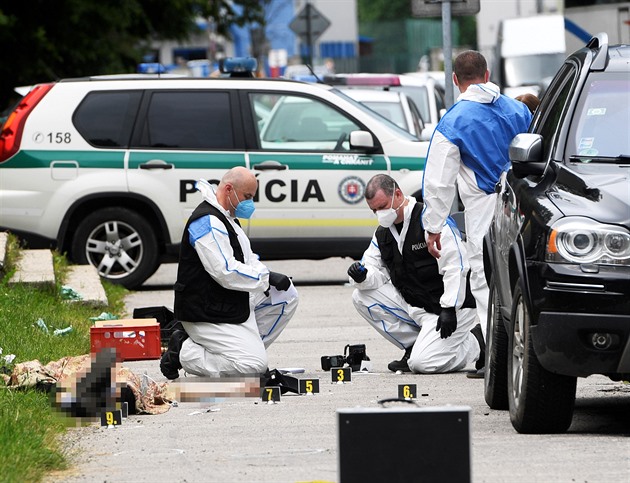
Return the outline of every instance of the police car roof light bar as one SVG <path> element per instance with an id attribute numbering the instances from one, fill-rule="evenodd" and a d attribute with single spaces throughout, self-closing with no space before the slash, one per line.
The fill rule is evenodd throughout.
<path id="1" fill-rule="evenodd" d="M 235 57 L 233 58 L 224 58 L 219 61 L 219 68 L 221 72 L 230 74 L 234 77 L 253 77 L 253 72 L 255 72 L 257 67 L 257 59 L 250 57 Z"/>

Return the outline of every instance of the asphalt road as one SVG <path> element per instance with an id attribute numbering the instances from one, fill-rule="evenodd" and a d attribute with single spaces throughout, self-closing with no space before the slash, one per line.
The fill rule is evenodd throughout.
<path id="1" fill-rule="evenodd" d="M 300 294 L 300 305 L 294 317 L 278 340 L 269 349 L 270 367 L 303 367 L 306 376 L 320 379 L 320 393 L 308 396 L 285 394 L 280 403 L 270 404 L 255 398 L 227 398 L 199 403 L 182 403 L 161 415 L 131 415 L 121 426 L 111 429 L 96 424 L 69 431 L 65 443 L 74 465 L 70 470 L 50 476 L 47 481 L 82 482 L 143 482 L 164 481 L 233 483 L 240 482 L 339 482 L 337 410 L 341 408 L 380 408 L 378 401 L 397 396 L 399 384 L 417 384 L 418 406 L 436 411 L 450 405 L 470 407 L 471 423 L 472 482 L 607 482 L 630 482 L 630 386 L 599 376 L 579 380 L 576 407 L 572 426 L 565 435 L 520 435 L 513 430 L 507 412 L 490 410 L 483 399 L 483 381 L 467 379 L 462 373 L 435 375 L 396 375 L 386 370 L 387 363 L 403 354 L 366 325 L 354 310 L 351 301 L 351 288 L 344 284 L 350 259 L 330 259 L 319 262 L 295 261 L 268 262 L 269 267 L 292 276 Z M 333 384 L 329 373 L 320 370 L 320 356 L 340 354 L 347 343 L 364 343 L 374 366 L 371 374 L 355 374 L 351 384 Z M 145 285 L 144 289 L 130 295 L 126 301 L 129 315 L 136 307 L 161 306 L 172 307 L 173 295 L 170 289 L 175 277 L 175 265 L 165 265 Z M 135 373 L 146 373 L 157 381 L 164 381 L 157 360 L 125 362 Z M 390 435 L 400 447 L 426 443 L 426 435 L 420 434 Z M 393 477 L 380 483 L 399 481 Z M 453 455 L 453 465 L 458 465 L 457 456 Z"/>

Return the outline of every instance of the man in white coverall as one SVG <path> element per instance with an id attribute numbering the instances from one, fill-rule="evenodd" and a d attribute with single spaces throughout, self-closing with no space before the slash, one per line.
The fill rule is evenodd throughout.
<path id="1" fill-rule="evenodd" d="M 377 216 L 380 225 L 374 233 L 372 240 L 361 261 L 353 263 L 348 270 L 351 284 L 357 288 L 353 293 L 353 303 L 360 314 L 384 337 L 406 352 L 401 360 L 391 362 L 387 367 L 393 372 L 437 373 L 461 370 L 483 358 L 484 345 L 480 326 L 475 327 L 476 317 L 472 295 L 466 298 L 468 265 L 465 249 L 453 221 L 449 219 L 443 228 L 443 255 L 438 261 L 428 252 L 420 217 L 423 205 L 414 198 L 405 196 L 394 179 L 384 174 L 378 174 L 368 182 L 365 193 L 367 204 Z"/>
<path id="2" fill-rule="evenodd" d="M 186 331 L 175 331 L 170 340 L 167 352 L 163 355 L 160 366 L 163 374 L 169 379 L 177 378 L 181 367 L 187 373 L 202 376 L 260 375 L 268 369 L 266 349 L 280 334 L 296 310 L 298 301 L 297 293 L 290 279 L 285 275 L 269 271 L 252 250 L 248 239 L 236 218 L 249 218 L 254 211 L 253 198 L 257 189 L 257 181 L 252 172 L 243 167 L 236 167 L 226 172 L 217 189 L 204 180 L 199 180 L 196 185 L 204 200 L 194 211 L 187 223 L 182 240 L 175 293 L 175 315 Z"/>
<path id="3" fill-rule="evenodd" d="M 461 93 L 453 107 L 442 117 L 433 135 L 429 149 L 423 178 L 423 199 L 425 206 L 422 219 L 427 235 L 427 242 L 430 253 L 437 258 L 441 256 L 443 246 L 442 229 L 451 209 L 457 188 L 464 207 L 465 228 L 471 273 L 470 278 L 471 289 L 476 301 L 478 317 L 485 337 L 487 318 L 487 309 L 489 292 L 483 268 L 483 239 L 492 220 L 496 198 L 495 187 L 502 172 L 509 168 L 509 143 L 519 133 L 526 132 L 531 120 L 531 113 L 525 104 L 500 94 L 499 86 L 489 82 L 489 74 L 485 58 L 477 51 L 465 51 L 455 59 L 453 67 L 453 80 Z M 484 377 L 481 370 L 477 377 Z"/>

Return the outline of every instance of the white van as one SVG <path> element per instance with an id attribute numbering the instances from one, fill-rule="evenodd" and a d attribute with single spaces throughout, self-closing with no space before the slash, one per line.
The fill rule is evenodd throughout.
<path id="1" fill-rule="evenodd" d="M 564 27 L 564 17 L 560 15 L 539 15 L 532 17 L 522 17 L 507 19 L 500 22 L 496 47 L 497 51 L 495 57 L 497 64 L 491 71 L 495 82 L 501 87 L 503 93 L 511 98 L 522 94 L 529 93 L 539 96 L 542 88 L 552 78 L 563 63 L 566 56 L 566 47 Z"/>

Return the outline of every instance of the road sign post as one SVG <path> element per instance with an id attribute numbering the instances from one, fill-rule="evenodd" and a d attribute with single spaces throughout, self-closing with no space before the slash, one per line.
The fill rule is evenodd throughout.
<path id="1" fill-rule="evenodd" d="M 479 12 L 480 8 L 480 0 L 412 0 L 412 15 L 415 17 L 442 17 L 443 47 L 445 82 L 445 103 L 448 110 L 454 103 L 453 83 L 450 81 L 452 77 L 452 48 L 451 15 L 473 15 Z"/>
<path id="2" fill-rule="evenodd" d="M 307 47 L 307 63 L 312 66 L 313 60 L 313 44 L 323 33 L 330 25 L 330 21 L 310 3 L 306 3 L 304 7 L 291 22 L 289 25 L 290 29 L 299 37 L 301 42 Z"/>

